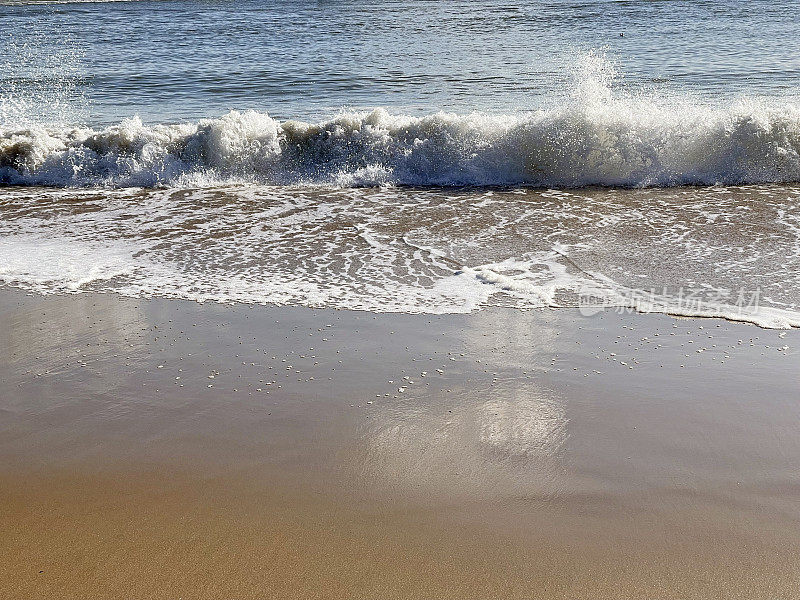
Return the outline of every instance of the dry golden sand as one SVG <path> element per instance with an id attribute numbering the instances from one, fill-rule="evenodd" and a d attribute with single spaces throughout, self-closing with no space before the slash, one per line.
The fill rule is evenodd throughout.
<path id="1" fill-rule="evenodd" d="M 663 531 L 649 539 L 625 540 L 624 545 L 575 541 L 575 535 L 596 536 L 602 529 L 568 527 L 557 537 L 549 527 L 543 535 L 499 533 L 477 523 L 456 523 L 433 512 L 401 510 L 379 506 L 346 507 L 327 499 L 239 481 L 187 479 L 183 474 L 117 472 L 111 475 L 63 473 L 4 479 L 2 541 L 5 559 L 0 570 L 3 597 L 16 598 L 536 598 L 718 598 L 795 597 L 797 583 L 795 558 L 786 547 L 710 538 L 707 530 L 680 543 Z"/>
<path id="2" fill-rule="evenodd" d="M 4 289 L 0 303 L 0 598 L 800 598 L 800 367 L 797 331 L 785 334 L 717 321 L 680 321 L 661 316 L 490 311 L 473 315 L 437 317 L 209 305 L 88 295 L 42 298 Z"/>

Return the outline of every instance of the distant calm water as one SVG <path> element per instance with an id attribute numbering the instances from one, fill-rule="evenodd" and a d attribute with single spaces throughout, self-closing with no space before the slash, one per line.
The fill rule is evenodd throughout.
<path id="1" fill-rule="evenodd" d="M 232 109 L 265 111 L 278 118 L 325 119 L 342 109 L 384 107 L 416 116 L 445 109 L 462 113 L 477 110 L 502 113 L 546 107 L 570 94 L 576 59 L 583 51 L 604 49 L 625 76 L 616 84 L 643 88 L 660 94 L 689 93 L 710 102 L 747 95 L 796 96 L 800 82 L 800 37 L 797 33 L 798 4 L 793 1 L 587 1 L 511 2 L 484 0 L 423 1 L 373 0 L 364 2 L 291 0 L 169 1 L 147 2 L 1 2 L 2 42 L 18 49 L 4 52 L 2 79 L 4 89 L 18 78 L 49 76 L 71 78 L 77 93 L 89 100 L 85 118 L 91 125 L 110 124 L 138 113 L 145 122 L 176 122 L 220 115 Z"/>
<path id="2" fill-rule="evenodd" d="M 157 2 L 0 2 L 0 281 L 44 292 L 91 290 L 226 301 L 284 303 L 376 310 L 459 312 L 497 304 L 519 308 L 608 305 L 693 315 L 723 315 L 777 328 L 800 324 L 800 192 L 800 47 L 796 2 L 587 1 L 583 2 L 260 1 L 210 2 L 166 0 Z"/>

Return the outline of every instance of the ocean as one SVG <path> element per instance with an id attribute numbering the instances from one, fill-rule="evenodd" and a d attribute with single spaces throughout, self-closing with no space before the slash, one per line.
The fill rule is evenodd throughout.
<path id="1" fill-rule="evenodd" d="M 516 3 L 494 1 L 161 1 L 153 2 L 0 2 L 0 283 L 40 293 L 108 292 L 131 296 L 437 314 L 507 307 L 522 310 L 572 308 L 589 315 L 602 310 L 658 312 L 690 317 L 721 317 L 773 328 L 800 327 L 800 49 L 795 2 L 560 1 Z"/>

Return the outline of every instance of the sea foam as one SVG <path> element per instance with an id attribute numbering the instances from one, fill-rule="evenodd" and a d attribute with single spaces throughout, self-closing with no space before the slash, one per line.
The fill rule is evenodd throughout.
<path id="1" fill-rule="evenodd" d="M 539 187 L 619 186 L 623 187 L 800 182 L 800 104 L 786 100 L 744 99 L 726 106 L 701 106 L 685 100 L 661 99 L 655 96 L 614 94 L 609 83 L 600 78 L 589 78 L 568 101 L 548 109 L 504 115 L 482 113 L 462 114 L 443 112 L 421 116 L 397 115 L 385 109 L 344 112 L 325 122 L 281 121 L 255 111 L 234 112 L 193 123 L 147 125 L 136 116 L 104 129 L 43 125 L 16 127 L 13 122 L 0 123 L 0 183 L 18 185 L 133 187 L 177 187 L 238 182 L 269 184 L 318 184 L 350 187 L 389 184 L 421 186 L 487 186 L 520 185 Z"/>

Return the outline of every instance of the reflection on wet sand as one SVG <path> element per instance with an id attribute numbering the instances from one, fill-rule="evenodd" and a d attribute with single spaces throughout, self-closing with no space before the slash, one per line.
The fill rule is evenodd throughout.
<path id="1" fill-rule="evenodd" d="M 301 597 L 403 597 L 478 597 L 526 598 L 536 588 L 546 598 L 645 598 L 654 589 L 662 599 L 709 598 L 795 597 L 799 518 L 796 510 L 798 336 L 721 322 L 675 321 L 667 317 L 487 310 L 473 315 L 391 315 L 122 299 L 112 295 L 42 297 L 6 290 L 0 297 L 0 488 L 0 515 L 0 552 L 12 558 L 0 565 L 0 597 L 102 597 L 101 589 L 143 597 L 152 589 L 171 589 L 176 597 L 222 597 L 243 581 L 242 598 L 280 597 L 280 590 L 317 590 Z M 163 573 L 160 565 L 179 560 L 188 571 Z M 227 591 L 198 590 L 209 578 Z"/>
<path id="2" fill-rule="evenodd" d="M 425 495 L 456 497 L 460 495 L 502 497 L 525 495 L 547 496 L 558 493 L 568 422 L 563 405 L 557 395 L 531 384 L 512 383 L 477 389 L 456 390 L 459 408 L 448 409 L 434 398 L 423 395 L 405 400 L 399 405 L 363 420 L 358 432 L 363 444 L 360 475 L 366 488 L 409 496 Z"/>
<path id="3" fill-rule="evenodd" d="M 90 360 L 122 354 L 131 355 L 140 353 L 144 346 L 141 333 L 149 326 L 149 319 L 139 308 L 138 303 L 112 296 L 100 298 L 88 294 L 51 299 L 46 314 L 34 307 L 19 310 L 10 318 L 5 319 L 0 330 L 0 342 L 5 356 L 21 363 L 32 361 L 44 370 L 59 362 L 61 357 L 72 349 L 76 355 L 76 360 L 86 358 Z M 64 306 L 58 310 L 59 302 Z"/>

